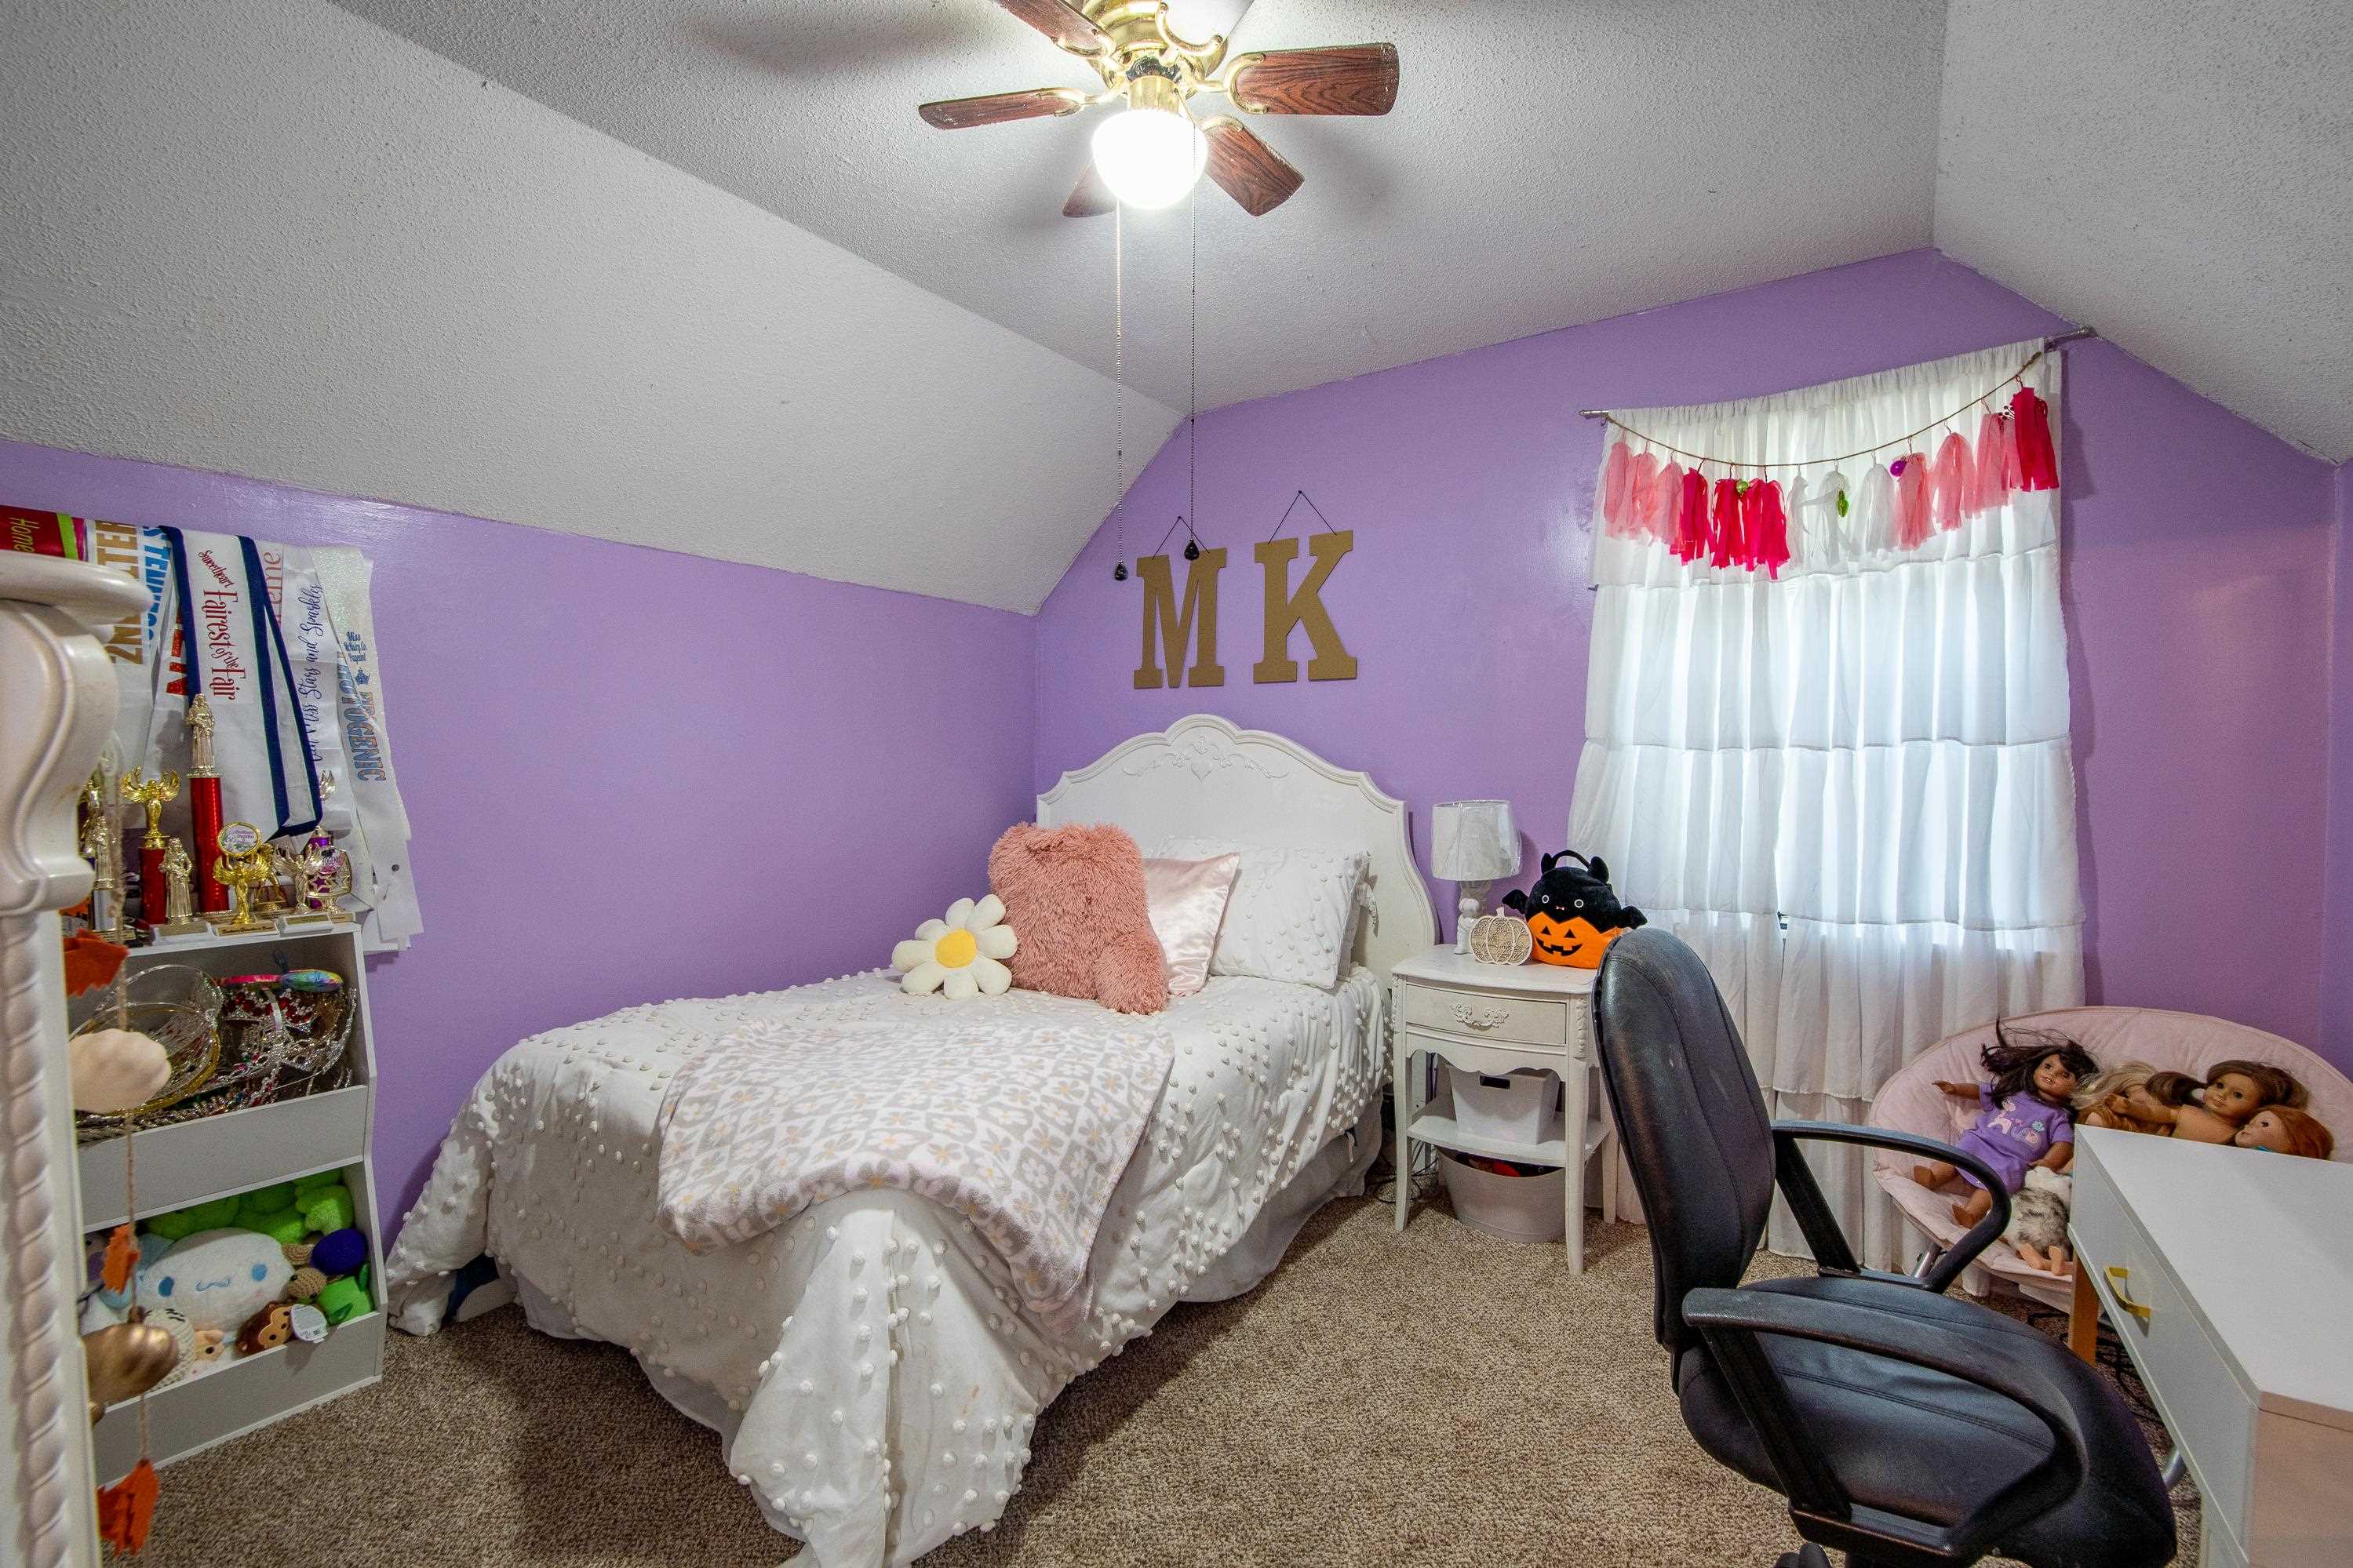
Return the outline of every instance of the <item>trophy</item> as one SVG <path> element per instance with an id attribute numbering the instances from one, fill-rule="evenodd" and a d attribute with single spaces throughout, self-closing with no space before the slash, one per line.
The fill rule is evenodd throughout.
<path id="1" fill-rule="evenodd" d="M 123 899 L 119 784 L 111 770 L 111 746 L 80 793 L 86 814 L 79 851 L 93 863 L 93 880 L 89 904 L 92 933 L 106 942 L 128 947 L 135 939 L 135 933 L 122 924 Z"/>
<path id="2" fill-rule="evenodd" d="M 210 928 L 194 914 L 191 887 L 193 862 L 184 844 L 175 837 L 168 837 L 161 856 L 162 873 L 153 887 L 160 891 L 148 894 L 151 899 L 160 898 L 164 907 L 164 920 L 150 927 L 157 938 L 205 934 Z"/>
<path id="3" fill-rule="evenodd" d="M 153 779 L 143 779 L 142 770 L 135 767 L 121 784 L 121 798 L 145 808 L 146 827 L 141 848 L 142 922 L 153 930 L 164 924 L 166 839 L 159 822 L 164 805 L 176 798 L 181 786 L 177 773 L 162 773 Z"/>
<path id="4" fill-rule="evenodd" d="M 200 906 L 208 914 L 228 909 L 227 895 L 215 870 L 217 847 L 223 826 L 221 784 L 214 760 L 213 742 L 216 722 L 206 699 L 197 691 L 187 697 L 185 720 L 188 732 L 189 763 L 187 784 L 194 837 L 196 872 L 195 890 Z"/>
<path id="5" fill-rule="evenodd" d="M 341 907 L 339 898 L 351 891 L 353 878 L 348 856 L 337 847 L 324 826 L 323 816 L 301 850 L 287 858 L 297 910 L 283 917 L 286 925 L 334 923 L 357 918 Z M 322 812 L 336 785 L 333 772 L 325 770 L 319 774 L 319 797 Z"/>
<path id="6" fill-rule="evenodd" d="M 218 856 L 214 864 L 214 878 L 229 897 L 228 919 L 211 922 L 216 934 L 226 935 L 277 930 L 276 919 L 258 913 L 255 905 L 256 893 L 262 884 L 275 881 L 274 863 L 259 828 L 248 823 L 232 820 L 220 829 L 216 842 Z"/>

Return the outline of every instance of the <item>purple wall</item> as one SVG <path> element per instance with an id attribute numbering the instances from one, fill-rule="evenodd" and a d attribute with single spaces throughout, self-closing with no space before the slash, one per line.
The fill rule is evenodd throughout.
<path id="1" fill-rule="evenodd" d="M 2328 749 L 2329 762 L 2319 1026 L 2325 1052 L 2353 1072 L 2353 606 L 2347 600 L 2353 592 L 2353 462 L 2336 469 L 2331 581 L 2335 613 L 2329 675 Z"/>
<path id="2" fill-rule="evenodd" d="M 179 523 L 294 543 L 356 545 L 369 553 L 395 757 L 414 832 L 411 850 L 426 928 L 407 952 L 370 962 L 379 1082 L 375 1142 L 387 1224 L 407 1209 L 458 1106 L 490 1061 L 523 1037 L 635 1003 L 770 988 L 875 966 L 916 923 L 985 886 L 985 854 L 998 832 L 1031 811 L 1033 624 L 1013 613 L 175 468 L 0 442 L 0 500 L 144 524 Z"/>
<path id="3" fill-rule="evenodd" d="M 1918 251 L 1560 331 L 1218 411 L 1201 419 L 1198 513 L 1205 541 L 1232 549 L 1221 593 L 1222 689 L 1134 691 L 1140 616 L 1136 583 L 1113 584 L 1114 529 L 1102 529 L 1040 613 L 1037 774 L 1040 786 L 1126 735 L 1202 709 L 1290 734 L 1409 800 L 1425 858 L 1428 805 L 1451 796 L 1508 795 L 1540 847 L 1560 847 L 1579 752 L 1590 614 L 1586 537 L 1601 431 L 1576 410 L 1750 396 L 2020 340 L 2066 323 L 1935 251 Z M 2103 342 L 2066 351 L 2063 528 L 2092 997 L 2213 1012 L 2314 1041 L 2318 1016 L 2332 471 Z M 1357 542 L 1324 595 L 1362 671 L 1356 681 L 1254 686 L 1260 573 L 1248 555 L 1301 487 Z M 1126 534 L 1132 550 L 1148 550 L 1185 503 L 1185 439 L 1181 428 L 1130 490 Z"/>

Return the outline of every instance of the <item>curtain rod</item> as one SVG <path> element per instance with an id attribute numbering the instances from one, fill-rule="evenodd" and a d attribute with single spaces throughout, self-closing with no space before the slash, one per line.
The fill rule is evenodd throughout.
<path id="1" fill-rule="evenodd" d="M 2090 327 L 2078 327 L 2068 331 L 2048 337 L 2044 340 L 2043 348 L 2048 351 L 2073 342 L 2098 337 L 2096 329 Z M 1608 418 L 1614 411 L 1607 409 L 1589 409 L 1579 411 L 1580 417 L 1587 419 Z"/>

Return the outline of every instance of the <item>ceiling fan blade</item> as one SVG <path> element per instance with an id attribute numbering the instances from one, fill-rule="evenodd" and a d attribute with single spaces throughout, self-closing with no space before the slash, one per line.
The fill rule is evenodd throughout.
<path id="1" fill-rule="evenodd" d="M 1072 217 L 1101 216 L 1111 212 L 1116 205 L 1116 198 L 1101 177 L 1091 158 L 1083 168 L 1062 210 L 1063 216 Z"/>
<path id="2" fill-rule="evenodd" d="M 918 110 L 924 121 L 943 131 L 987 126 L 1039 117 L 1070 115 L 1088 106 L 1089 95 L 1068 88 L 1050 88 L 924 103 Z"/>
<path id="3" fill-rule="evenodd" d="M 1226 77 L 1229 94 L 1235 107 L 1248 112 L 1325 115 L 1379 115 L 1388 113 L 1397 97 L 1399 68 L 1395 45 L 1383 43 L 1261 52 L 1240 56 Z"/>
<path id="4" fill-rule="evenodd" d="M 1201 123 L 1200 128 L 1208 141 L 1207 175 L 1253 216 L 1266 215 L 1290 197 L 1304 183 L 1302 174 L 1240 122 L 1222 114 Z"/>
<path id="5" fill-rule="evenodd" d="M 1062 0 L 996 0 L 1001 8 L 1046 36 L 1061 47 L 1075 54 L 1088 55 L 1106 52 L 1114 47 L 1110 36 L 1081 12 Z"/>

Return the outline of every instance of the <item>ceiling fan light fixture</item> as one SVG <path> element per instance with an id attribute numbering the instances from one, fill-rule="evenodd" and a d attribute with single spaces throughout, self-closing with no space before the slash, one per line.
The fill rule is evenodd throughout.
<path id="1" fill-rule="evenodd" d="M 1103 121 L 1092 137 L 1095 168 L 1115 196 L 1124 205 L 1140 209 L 1166 208 L 1183 197 L 1201 175 L 1208 158 L 1208 142 L 1200 130 L 1177 110 L 1152 107 L 1130 107 Z"/>

